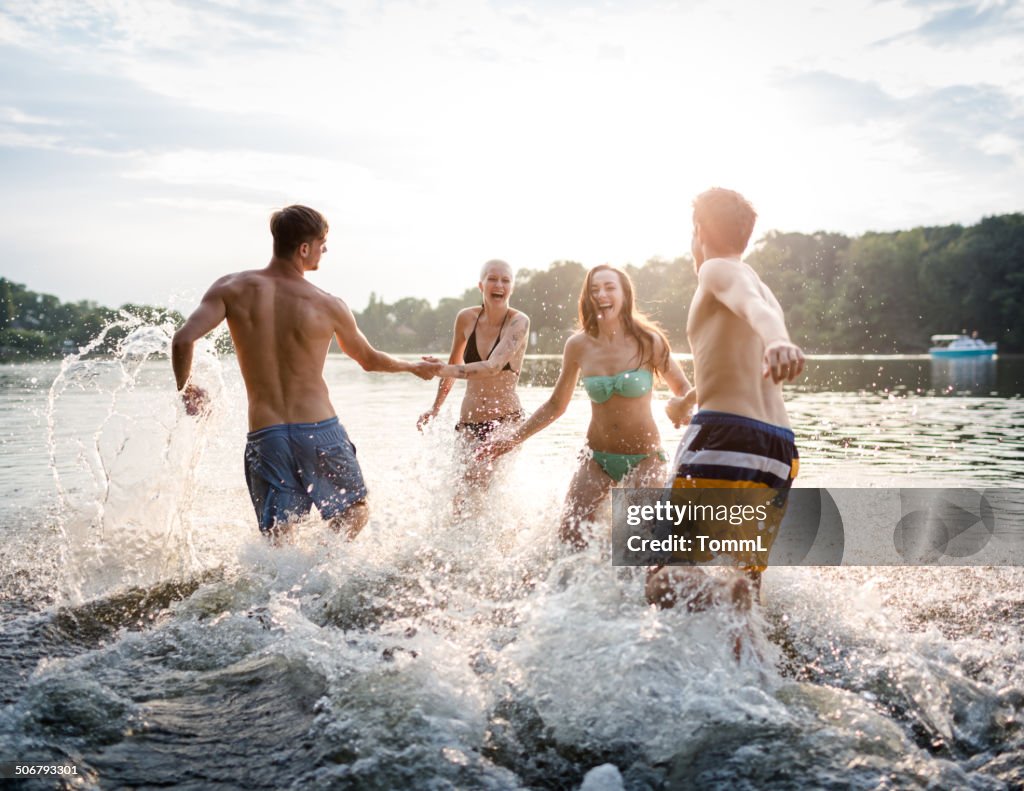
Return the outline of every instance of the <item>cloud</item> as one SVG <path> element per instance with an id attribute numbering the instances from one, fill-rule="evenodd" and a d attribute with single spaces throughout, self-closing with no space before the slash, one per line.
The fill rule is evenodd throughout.
<path id="1" fill-rule="evenodd" d="M 994 170 L 1014 162 L 1015 152 L 1024 146 L 1024 111 L 1015 96 L 1003 88 L 991 85 L 954 85 L 898 97 L 889 93 L 876 83 L 860 81 L 825 72 L 812 72 L 782 80 L 782 87 L 790 94 L 790 100 L 803 118 L 823 126 L 861 126 L 866 128 L 877 122 L 895 123 L 901 138 L 924 154 L 932 164 L 950 168 L 956 165 L 973 170 Z"/>
<path id="2" fill-rule="evenodd" d="M 983 152 L 992 156 L 1007 156 L 1019 162 L 1021 161 L 1022 143 L 1020 139 L 1015 139 L 1000 133 L 993 133 L 991 134 L 986 134 L 979 140 L 979 147 Z"/>
<path id="3" fill-rule="evenodd" d="M 246 216 L 260 215 L 266 212 L 266 204 L 258 202 L 224 199 L 219 200 L 190 197 L 175 197 L 166 196 L 145 198 L 143 203 L 191 212 L 214 213 L 222 213 Z"/>
<path id="4" fill-rule="evenodd" d="M 40 116 L 36 116 L 25 113 L 15 107 L 8 106 L 6 107 L 0 107 L 0 123 L 9 123 L 18 125 L 33 126 L 63 126 L 65 121 L 58 118 L 49 118 Z"/>
<path id="5" fill-rule="evenodd" d="M 258 195 L 265 194 L 276 196 L 283 194 L 318 196 L 322 199 L 328 199 L 349 212 L 378 206 L 396 206 L 407 189 L 404 185 L 391 183 L 379 177 L 368 169 L 351 163 L 323 157 L 298 154 L 276 154 L 242 149 L 217 151 L 182 149 L 135 157 L 131 168 L 124 172 L 125 177 L 171 185 L 234 189 Z"/>
<path id="6" fill-rule="evenodd" d="M 154 92 L 128 78 L 68 68 L 45 55 L 24 52 L 0 45 L 0 146 L 46 148 L 110 155 L 139 150 L 158 151 L 165 148 L 198 147 L 214 150 L 237 148 L 242 140 L 248 148 L 279 149 L 284 139 L 291 148 L 337 154 L 353 147 L 353 136 L 317 124 L 295 125 L 289 117 L 271 112 L 211 112 L 179 99 Z"/>
<path id="7" fill-rule="evenodd" d="M 1021 204 L 1019 95 L 1024 66 L 1011 40 L 940 50 L 925 34 L 874 47 L 881 36 L 920 28 L 956 9 L 981 9 L 963 24 L 971 29 L 1017 18 L 1005 5 L 968 5 L 965 1 L 828 3 L 801 0 L 785 9 L 738 0 L 683 2 L 668 0 L 322 0 L 281 4 L 267 0 L 48 0 L 0 2 L 0 167 L 6 179 L 0 199 L 10 220 L 0 253 L 28 248 L 54 224 L 55 283 L 69 254 L 80 270 L 112 268 L 107 227 L 129 227 L 142 244 L 159 237 L 159 261 L 182 279 L 207 283 L 207 270 L 183 271 L 196 248 L 219 266 L 249 265 L 264 254 L 265 216 L 272 207 L 295 201 L 315 204 L 332 218 L 337 258 L 362 262 L 345 273 L 344 291 L 379 289 L 381 280 L 432 298 L 459 290 L 440 274 L 457 263 L 506 254 L 524 266 L 542 266 L 555 257 L 625 261 L 679 253 L 679 217 L 688 196 L 711 183 L 729 183 L 762 197 L 765 218 L 774 211 L 789 228 L 904 227 L 936 214 L 963 221 Z"/>
<path id="8" fill-rule="evenodd" d="M 875 83 L 857 80 L 824 71 L 813 71 L 780 80 L 780 87 L 789 94 L 805 115 L 833 124 L 842 123 L 858 123 L 895 114 L 899 108 L 899 102 Z"/>
<path id="9" fill-rule="evenodd" d="M 85 54 L 130 54 L 144 51 L 183 61 L 200 58 L 212 48 L 227 51 L 254 47 L 285 48 L 294 45 L 295 38 L 307 28 L 312 17 L 318 24 L 314 29 L 325 35 L 345 16 L 343 10 L 300 3 L 281 4 L 265 2 L 232 3 L 215 0 L 149 0 L 144 4 L 98 0 L 80 0 L 70 3 L 59 0 L 37 0 L 1 11 L 0 41 L 30 49 L 59 40 L 64 51 Z"/>
<path id="10" fill-rule="evenodd" d="M 923 7 L 929 10 L 929 16 L 916 29 L 883 39 L 877 43 L 885 45 L 905 39 L 919 38 L 933 45 L 966 45 L 996 38 L 1018 37 L 1024 30 L 1024 11 L 1017 0 L 1005 0 L 994 2 L 951 2 L 939 0 L 925 0 L 908 4 L 913 7 Z M 933 6 L 940 6 L 939 10 L 932 11 Z"/>
<path id="11" fill-rule="evenodd" d="M 987 85 L 962 85 L 946 87 L 914 98 L 907 102 L 906 114 L 909 132 L 914 140 L 935 157 L 978 171 L 998 169 L 1014 163 L 1005 141 L 1015 141 L 1018 147 L 1024 144 L 1024 113 L 1016 99 L 1001 88 Z M 990 140 L 994 137 L 1003 140 L 1003 146 L 992 147 Z"/>

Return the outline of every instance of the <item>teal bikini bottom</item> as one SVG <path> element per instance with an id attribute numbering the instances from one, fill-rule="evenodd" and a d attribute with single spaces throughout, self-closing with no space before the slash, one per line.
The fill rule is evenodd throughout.
<path id="1" fill-rule="evenodd" d="M 655 453 L 633 454 L 610 453 L 592 450 L 592 458 L 604 471 L 612 479 L 617 483 L 646 459 Z M 665 452 L 659 449 L 656 454 L 662 462 L 667 462 L 668 458 Z"/>

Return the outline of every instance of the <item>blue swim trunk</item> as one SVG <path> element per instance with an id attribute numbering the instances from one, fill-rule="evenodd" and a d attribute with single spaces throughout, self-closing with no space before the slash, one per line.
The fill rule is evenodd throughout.
<path id="1" fill-rule="evenodd" d="M 246 480 L 261 532 L 268 532 L 278 523 L 302 517 L 315 505 L 323 519 L 330 519 L 343 513 L 354 504 L 365 499 L 367 491 L 356 456 L 356 449 L 336 416 L 320 422 L 274 425 L 249 433 L 244 457 Z"/>

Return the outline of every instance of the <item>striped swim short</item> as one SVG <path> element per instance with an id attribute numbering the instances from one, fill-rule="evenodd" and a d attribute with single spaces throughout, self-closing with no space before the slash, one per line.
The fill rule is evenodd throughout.
<path id="1" fill-rule="evenodd" d="M 770 501 L 769 518 L 761 522 L 751 522 L 730 529 L 730 538 L 751 539 L 760 534 L 764 551 L 742 556 L 734 555 L 733 561 L 746 570 L 760 572 L 767 566 L 767 556 L 785 513 L 787 495 L 799 470 L 799 458 L 793 430 L 757 420 L 724 412 L 701 410 L 693 417 L 680 443 L 673 462 L 673 477 L 668 486 L 674 489 L 770 489 L 776 494 Z"/>
<path id="2" fill-rule="evenodd" d="M 763 487 L 781 490 L 789 490 L 798 472 L 799 458 L 792 430 L 749 418 L 722 412 L 702 410 L 693 417 L 680 443 L 674 461 L 672 487 L 727 488 Z"/>

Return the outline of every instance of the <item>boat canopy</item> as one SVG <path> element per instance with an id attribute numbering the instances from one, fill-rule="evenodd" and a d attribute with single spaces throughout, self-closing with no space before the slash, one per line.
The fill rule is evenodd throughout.
<path id="1" fill-rule="evenodd" d="M 937 334 L 931 336 L 931 343 L 950 342 L 967 336 L 960 334 Z"/>

